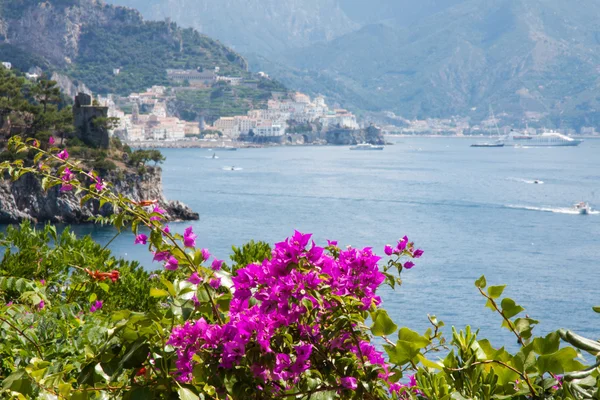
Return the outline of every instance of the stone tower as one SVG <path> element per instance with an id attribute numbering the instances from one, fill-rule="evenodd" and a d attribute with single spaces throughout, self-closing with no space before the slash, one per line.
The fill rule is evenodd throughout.
<path id="1" fill-rule="evenodd" d="M 83 93 L 79 93 L 75 98 L 75 103 L 73 107 L 73 114 L 76 133 L 79 139 L 91 147 L 109 148 L 109 133 L 106 124 L 108 116 L 108 107 L 96 106 L 92 105 L 92 99 L 90 95 Z"/>
<path id="2" fill-rule="evenodd" d="M 132 113 L 132 120 L 133 124 L 138 124 L 139 122 L 139 105 L 136 103 L 133 104 Z"/>

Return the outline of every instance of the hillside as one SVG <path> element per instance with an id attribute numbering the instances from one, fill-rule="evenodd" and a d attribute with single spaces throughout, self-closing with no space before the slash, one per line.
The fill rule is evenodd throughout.
<path id="1" fill-rule="evenodd" d="M 331 23 L 329 36 L 302 42 L 288 40 L 287 50 L 275 45 L 281 36 L 273 37 L 259 36 L 245 25 L 236 23 L 230 12 L 208 18 L 205 2 L 194 2 L 195 6 L 186 0 L 153 0 L 145 11 L 154 15 L 170 16 L 183 23 L 205 28 L 208 19 L 216 28 L 210 32 L 227 43 L 234 44 L 230 37 L 240 31 L 247 34 L 247 41 L 264 41 L 272 50 L 262 51 L 258 46 L 249 46 L 245 54 L 253 69 L 266 71 L 289 87 L 314 94 L 321 93 L 351 109 L 372 111 L 389 110 L 406 117 L 444 117 L 460 115 L 479 120 L 487 116 L 491 104 L 499 115 L 504 112 L 512 116 L 508 123 L 542 125 L 558 127 L 576 127 L 599 124 L 597 90 L 600 34 L 595 20 L 600 10 L 600 4 L 592 0 L 583 0 L 575 6 L 560 0 L 429 0 L 417 2 L 409 0 L 377 0 L 368 3 L 357 0 L 340 0 L 323 3 L 317 15 L 339 15 L 337 20 L 352 22 L 341 26 Z M 237 1 L 238 14 L 264 17 L 263 31 L 275 32 L 274 20 L 266 16 L 280 13 L 286 6 L 297 15 L 305 15 L 311 6 L 289 0 L 276 5 L 267 2 L 260 11 Z M 177 12 L 190 9 L 187 15 L 194 15 L 194 21 L 186 20 Z M 319 22 L 312 18 L 307 30 Z M 112 0 L 121 4 L 137 0 Z"/>
<path id="2" fill-rule="evenodd" d="M 3 43 L 0 48 L 2 60 L 11 62 L 17 67 L 24 70 L 37 66 L 45 70 L 59 71 L 76 80 L 82 81 L 97 94 L 111 92 L 125 94 L 144 89 L 152 85 L 167 83 L 166 68 L 220 68 L 223 74 L 247 75 L 247 65 L 244 59 L 225 46 L 191 29 L 181 29 L 174 23 L 145 21 L 137 11 L 121 7 L 110 6 L 94 0 L 54 0 L 42 2 L 38 0 L 0 0 L 0 39 Z M 113 69 L 121 69 L 118 75 L 113 74 Z"/>
<path id="3" fill-rule="evenodd" d="M 169 18 L 186 27 L 192 27 L 203 33 L 216 38 L 246 55 L 255 53 L 265 55 L 277 55 L 287 49 L 307 46 L 317 42 L 327 41 L 356 29 L 360 26 L 347 16 L 338 0 L 223 0 L 219 1 L 203 0 L 107 0 L 112 3 L 136 8 L 148 18 L 153 19 Z"/>
<path id="4" fill-rule="evenodd" d="M 312 92 L 324 92 L 347 105 L 370 110 L 388 109 L 407 117 L 445 117 L 455 115 L 467 115 L 477 119 L 485 117 L 491 104 L 499 113 L 505 112 L 512 116 L 512 123 L 530 122 L 545 125 L 578 127 L 600 123 L 600 104 L 597 96 L 600 34 L 594 18 L 600 11 L 600 4 L 590 0 L 580 2 L 576 8 L 554 0 L 504 0 L 500 1 L 467 1 L 426 18 L 411 28 L 399 29 L 388 24 L 372 24 L 328 43 L 290 52 L 281 57 L 275 74 L 286 84 Z M 271 63 L 263 58 L 262 68 Z"/>

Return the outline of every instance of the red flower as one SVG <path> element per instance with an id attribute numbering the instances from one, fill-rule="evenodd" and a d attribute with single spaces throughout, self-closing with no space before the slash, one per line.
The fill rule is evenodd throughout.
<path id="1" fill-rule="evenodd" d="M 110 278 L 114 284 L 118 279 L 119 279 L 120 275 L 119 271 L 115 270 L 112 270 L 110 274 Z"/>

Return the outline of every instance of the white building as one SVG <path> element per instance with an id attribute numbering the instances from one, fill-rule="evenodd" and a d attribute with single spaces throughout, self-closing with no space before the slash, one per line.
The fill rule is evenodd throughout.
<path id="1" fill-rule="evenodd" d="M 256 126 L 253 130 L 255 136 L 281 136 L 285 134 L 285 129 L 281 125 L 269 123 L 266 123 L 261 125 Z"/>
<path id="2" fill-rule="evenodd" d="M 3 67 L 7 69 L 7 70 L 11 70 L 12 68 L 12 64 L 9 62 L 2 62 Z"/>
<path id="3" fill-rule="evenodd" d="M 232 86 L 237 86 L 241 84 L 243 80 L 243 78 L 241 77 L 233 77 L 221 76 L 217 76 L 216 80 L 219 81 L 225 82 L 231 85 Z"/>
<path id="4" fill-rule="evenodd" d="M 160 118 L 167 118 L 167 111 L 166 104 L 163 102 L 156 101 L 153 108 L 152 113 L 152 115 L 154 115 Z"/>
<path id="5" fill-rule="evenodd" d="M 239 135 L 239 131 L 237 127 L 238 122 L 236 121 L 235 117 L 221 117 L 213 124 L 213 128 L 223 133 L 223 135 L 233 138 Z"/>
<path id="6" fill-rule="evenodd" d="M 247 134 L 253 129 L 257 126 L 257 120 L 251 118 L 247 116 L 237 116 L 235 117 L 238 133 L 241 134 L 245 135 Z"/>

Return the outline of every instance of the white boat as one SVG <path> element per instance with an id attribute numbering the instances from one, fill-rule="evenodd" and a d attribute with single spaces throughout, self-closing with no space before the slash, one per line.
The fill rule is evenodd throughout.
<path id="1" fill-rule="evenodd" d="M 575 204 L 574 207 L 581 215 L 586 215 L 590 214 L 591 210 L 591 208 L 588 203 L 584 202 L 582 202 Z"/>
<path id="2" fill-rule="evenodd" d="M 554 131 L 546 131 L 539 135 L 517 134 L 513 132 L 505 139 L 505 144 L 510 144 L 516 147 L 520 147 L 524 146 L 531 147 L 552 147 L 573 146 L 577 146 L 583 142 L 583 140 L 572 138 Z"/>
<path id="3" fill-rule="evenodd" d="M 215 147 L 211 150 L 218 151 L 237 151 L 237 149 L 236 147 L 228 146 L 221 146 L 219 147 Z"/>
<path id="4" fill-rule="evenodd" d="M 377 146 L 372 144 L 366 143 L 360 143 L 362 144 L 358 144 L 355 146 L 350 147 L 350 150 L 383 150 L 384 148 L 384 146 Z"/>

